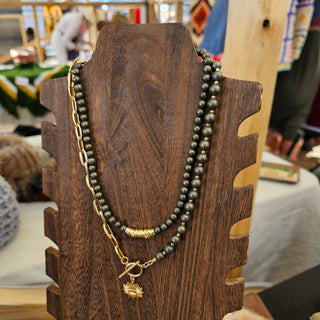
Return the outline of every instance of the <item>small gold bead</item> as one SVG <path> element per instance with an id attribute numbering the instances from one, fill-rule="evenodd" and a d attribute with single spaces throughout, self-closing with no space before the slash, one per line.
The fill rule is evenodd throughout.
<path id="1" fill-rule="evenodd" d="M 201 163 L 199 163 L 198 166 L 201 167 L 204 165 Z"/>
<path id="2" fill-rule="evenodd" d="M 182 222 L 181 225 L 184 226 L 186 225 L 185 222 Z"/>
<path id="3" fill-rule="evenodd" d="M 209 137 L 204 137 L 204 140 L 207 141 L 209 140 Z"/>
<path id="4" fill-rule="evenodd" d="M 175 245 L 172 243 L 169 244 L 174 247 Z"/>
<path id="5" fill-rule="evenodd" d="M 181 237 L 181 234 L 179 233 L 176 234 L 177 237 Z"/>
<path id="6" fill-rule="evenodd" d="M 203 150 L 202 149 L 201 154 L 205 154 L 207 152 Z"/>
<path id="7" fill-rule="evenodd" d="M 185 214 L 190 215 L 191 213 L 192 212 L 187 212 L 189 211 L 185 212 Z"/>
<path id="8" fill-rule="evenodd" d="M 195 179 L 199 179 L 200 178 L 197 174 L 195 177 Z"/>
<path id="9" fill-rule="evenodd" d="M 217 97 L 213 95 L 212 97 L 211 95 L 211 99 L 215 99 Z"/>
<path id="10" fill-rule="evenodd" d="M 193 200 L 191 199 L 188 200 L 189 203 L 193 203 Z"/>
<path id="11" fill-rule="evenodd" d="M 206 127 L 210 127 L 211 125 L 208 123 L 205 124 Z"/>
<path id="12" fill-rule="evenodd" d="M 214 84 L 219 84 L 219 82 L 218 81 L 214 81 Z"/>
<path id="13" fill-rule="evenodd" d="M 198 189 L 196 188 L 191 189 L 194 191 L 198 191 Z"/>
<path id="14" fill-rule="evenodd" d="M 216 112 L 214 110 L 210 110 L 210 113 L 213 114 Z"/>

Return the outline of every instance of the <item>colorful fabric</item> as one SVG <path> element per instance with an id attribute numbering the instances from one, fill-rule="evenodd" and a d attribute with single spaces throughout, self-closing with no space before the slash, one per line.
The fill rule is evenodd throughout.
<path id="1" fill-rule="evenodd" d="M 19 119 L 19 107 L 27 108 L 34 116 L 43 116 L 48 110 L 43 107 L 40 103 L 39 92 L 40 94 L 40 84 L 42 80 L 56 78 L 66 76 L 68 72 L 68 66 L 66 65 L 53 68 L 42 68 L 35 63 L 31 63 L 22 65 L 20 65 L 8 70 L 0 70 L 0 105 L 10 114 Z"/>
<path id="2" fill-rule="evenodd" d="M 320 31 L 320 0 L 315 0 L 314 4 L 314 8 L 313 17 L 311 22 L 310 31 Z"/>
<path id="3" fill-rule="evenodd" d="M 299 58 L 307 37 L 309 30 L 313 13 L 314 4 L 314 0 L 292 0 L 290 4 L 287 16 L 287 20 L 283 39 L 280 54 L 278 71 L 290 70 L 292 63 Z"/>
<path id="4" fill-rule="evenodd" d="M 227 21 L 228 13 L 228 0 L 217 0 L 212 9 L 205 28 L 204 33 L 203 41 L 199 46 L 206 49 L 209 52 L 214 55 L 218 55 L 224 52 L 224 47 L 225 38 Z"/>
<path id="5" fill-rule="evenodd" d="M 193 0 L 192 2 L 190 14 L 190 25 L 192 29 L 191 31 L 191 35 L 195 46 L 197 46 L 202 42 L 203 38 L 203 34 L 206 24 L 208 18 L 210 14 L 211 8 L 217 0 Z"/>

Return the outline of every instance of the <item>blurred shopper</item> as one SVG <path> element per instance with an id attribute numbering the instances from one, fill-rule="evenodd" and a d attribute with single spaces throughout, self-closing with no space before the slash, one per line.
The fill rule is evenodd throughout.
<path id="1" fill-rule="evenodd" d="M 51 38 L 51 43 L 56 52 L 56 56 L 60 64 L 63 64 L 78 57 L 81 47 L 85 42 L 83 38 L 84 33 L 89 27 L 89 21 L 79 12 L 73 11 L 75 12 L 68 12 L 62 16 L 62 17 L 55 26 Z"/>

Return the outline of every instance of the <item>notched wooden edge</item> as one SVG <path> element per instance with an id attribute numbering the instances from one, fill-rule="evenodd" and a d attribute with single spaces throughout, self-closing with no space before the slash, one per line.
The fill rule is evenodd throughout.
<path id="1" fill-rule="evenodd" d="M 65 82 L 67 81 L 67 77 L 61 77 L 59 78 L 43 80 L 40 84 L 40 102 L 44 107 L 52 112 L 56 119 L 57 112 L 56 107 L 57 109 L 57 105 L 53 100 L 56 96 L 57 88 L 62 87 L 63 87 Z"/>
<path id="2" fill-rule="evenodd" d="M 57 158 L 55 153 L 57 144 L 56 137 L 55 132 L 56 134 L 56 125 L 50 122 L 45 121 L 41 123 L 42 146 L 42 148 L 46 151 L 55 159 Z"/>
<path id="3" fill-rule="evenodd" d="M 62 319 L 62 314 L 61 295 L 61 289 L 52 283 L 47 289 L 47 311 L 58 320 Z"/>
<path id="4" fill-rule="evenodd" d="M 249 235 L 247 234 L 239 234 L 237 235 L 230 235 L 228 240 L 229 242 L 227 246 L 228 250 L 230 253 L 227 258 L 226 266 L 225 271 L 225 277 L 227 277 L 227 274 L 232 270 L 236 268 L 244 265 L 247 261 L 247 254 L 249 239 Z"/>
<path id="5" fill-rule="evenodd" d="M 235 215 L 232 217 L 232 226 L 239 221 L 250 217 L 252 213 L 253 200 L 254 186 L 251 184 L 246 186 L 238 188 L 233 187 L 233 196 L 231 206 L 233 206 Z M 242 204 L 239 206 L 235 206 L 235 204 Z"/>
<path id="6" fill-rule="evenodd" d="M 59 212 L 54 209 L 50 207 L 49 207 L 44 210 L 44 226 L 45 236 L 52 240 L 59 248 L 60 244 L 60 227 Z"/>
<path id="7" fill-rule="evenodd" d="M 244 278 L 240 277 L 239 278 L 229 279 L 225 280 L 226 295 L 229 299 L 228 304 L 228 312 L 233 312 L 241 309 L 243 304 L 243 299 L 245 283 Z M 237 297 L 235 296 L 240 296 L 241 299 L 237 300 L 238 299 L 234 299 L 231 297 Z"/>
<path id="8" fill-rule="evenodd" d="M 43 192 L 45 196 L 46 196 L 53 201 L 57 202 L 60 199 L 56 199 L 56 191 L 55 189 L 57 185 L 58 187 L 58 175 L 56 171 L 51 171 L 51 170 L 47 168 L 43 168 L 42 170 L 43 188 Z"/>
<path id="9" fill-rule="evenodd" d="M 59 276 L 59 251 L 56 249 L 52 247 L 50 247 L 46 249 L 46 274 L 51 278 L 59 285 L 60 285 Z"/>
<path id="10" fill-rule="evenodd" d="M 246 108 L 242 108 L 242 113 L 240 114 L 238 127 L 247 119 L 251 116 L 257 113 L 261 110 L 262 96 L 263 88 L 261 83 L 256 81 L 238 80 L 236 81 L 244 82 L 248 84 L 251 84 L 251 88 L 250 90 L 252 93 L 252 103 Z"/>

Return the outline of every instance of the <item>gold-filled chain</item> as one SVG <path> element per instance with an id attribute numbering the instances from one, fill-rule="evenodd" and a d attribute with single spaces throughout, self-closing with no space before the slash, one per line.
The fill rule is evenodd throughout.
<path id="1" fill-rule="evenodd" d="M 142 270 L 147 268 L 154 264 L 157 260 L 154 258 L 149 260 L 144 263 L 140 264 L 140 262 L 136 263 L 130 262 L 129 258 L 124 254 L 119 245 L 119 243 L 104 216 L 97 198 L 96 197 L 94 190 L 90 182 L 90 179 L 88 165 L 88 158 L 87 153 L 84 146 L 82 130 L 80 123 L 79 115 L 77 109 L 77 104 L 75 96 L 74 88 L 74 84 L 72 81 L 72 76 L 71 72 L 75 64 L 79 62 L 77 58 L 71 66 L 69 70 L 68 77 L 68 91 L 69 95 L 72 105 L 72 117 L 75 133 L 77 139 L 77 143 L 81 165 L 85 168 L 86 176 L 85 178 L 86 184 L 93 197 L 93 206 L 96 213 L 101 218 L 102 222 L 103 229 L 105 233 L 110 240 L 113 247 L 122 264 L 126 266 L 125 272 L 121 276 L 127 273 L 131 276 L 134 275 L 129 271 L 133 268 L 127 268 L 127 266 L 132 265 L 139 267 L 141 271 L 139 275 L 142 275 Z"/>

